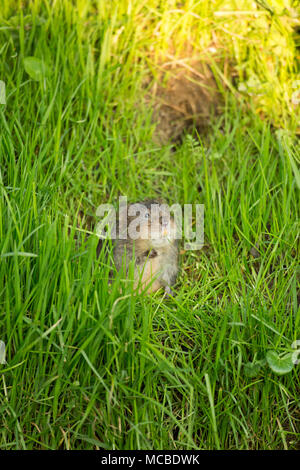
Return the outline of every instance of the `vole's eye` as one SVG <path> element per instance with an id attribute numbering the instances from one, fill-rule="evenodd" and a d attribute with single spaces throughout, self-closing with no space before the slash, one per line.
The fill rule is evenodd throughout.
<path id="1" fill-rule="evenodd" d="M 149 219 L 150 215 L 147 211 L 144 216 L 146 219 Z"/>

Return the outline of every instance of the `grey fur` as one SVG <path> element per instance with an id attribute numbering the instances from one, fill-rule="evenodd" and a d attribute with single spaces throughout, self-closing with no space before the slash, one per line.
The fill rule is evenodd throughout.
<path id="1" fill-rule="evenodd" d="M 175 283 L 178 272 L 178 267 L 179 247 L 178 240 L 169 238 L 166 242 L 162 237 L 162 246 L 159 247 L 160 239 L 156 239 L 156 245 L 158 241 L 158 246 L 154 245 L 154 241 L 150 237 L 146 239 L 140 239 L 132 240 L 127 233 L 127 239 L 120 238 L 120 228 L 118 219 L 116 230 L 117 237 L 113 251 L 113 255 L 116 268 L 120 270 L 124 264 L 127 272 L 130 260 L 134 260 L 135 268 L 143 269 L 149 261 L 155 259 L 156 263 L 159 267 L 158 273 L 155 278 L 159 281 L 156 285 L 155 291 L 160 287 L 164 288 L 168 294 L 172 293 L 170 287 Z M 152 204 L 162 204 L 162 202 L 157 200 L 148 200 L 141 202 L 145 207 L 150 210 Z M 136 217 L 129 217 L 128 212 L 130 205 L 128 205 L 127 212 L 121 215 L 127 218 L 128 225 Z M 151 226 L 152 220 L 149 219 L 148 226 Z M 170 217 L 173 224 L 175 218 Z"/>

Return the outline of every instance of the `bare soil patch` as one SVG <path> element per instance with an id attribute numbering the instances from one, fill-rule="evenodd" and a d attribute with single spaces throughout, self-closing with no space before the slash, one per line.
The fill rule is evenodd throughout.
<path id="1" fill-rule="evenodd" d="M 168 62 L 161 66 L 160 79 L 155 82 L 150 91 L 149 96 L 149 101 L 154 100 L 154 106 L 153 119 L 156 124 L 156 129 L 154 135 L 154 140 L 161 144 L 165 144 L 169 142 L 177 143 L 185 133 L 191 133 L 196 129 L 199 134 L 205 133 L 210 126 L 213 116 L 219 114 L 222 101 L 222 96 L 218 89 L 216 81 L 210 66 L 206 63 L 195 60 L 187 62 L 183 60 L 172 63 Z"/>

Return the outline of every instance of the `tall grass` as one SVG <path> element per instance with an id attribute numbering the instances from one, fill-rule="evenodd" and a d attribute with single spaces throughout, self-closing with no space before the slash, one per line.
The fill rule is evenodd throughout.
<path id="1" fill-rule="evenodd" d="M 295 5 L 273 0 L 270 11 L 252 2 L 220 2 L 172 1 L 31 1 L 20 4 L 7 0 L 2 6 L 0 28 L 0 79 L 6 82 L 6 105 L 0 105 L 0 339 L 6 343 L 6 364 L 1 365 L 0 424 L 0 449 L 295 449 L 299 441 L 299 370 L 296 366 L 288 375 L 276 376 L 264 361 L 268 350 L 287 351 L 299 336 L 299 312 L 297 298 L 299 175 L 297 168 L 299 145 L 294 135 L 299 124 L 299 106 L 292 104 L 293 85 L 299 76 L 292 28 L 300 24 Z M 159 293 L 149 296 L 133 295 L 131 282 L 115 272 L 115 281 L 109 286 L 110 262 L 102 255 L 96 259 L 97 238 L 84 236 L 100 202 L 116 201 L 119 194 L 126 194 L 131 201 L 159 195 L 169 202 L 205 204 L 205 247 L 199 252 L 182 252 L 180 273 L 173 298 L 167 300 Z M 223 114 L 213 118 L 209 136 L 184 136 L 181 145 L 158 146 L 152 139 L 156 127 L 145 99 L 147 80 L 160 80 L 161 62 L 188 59 L 190 55 L 210 62 L 224 99 Z M 42 60 L 45 67 L 43 79 L 35 82 L 24 69 L 24 58 L 30 55 Z M 249 364 L 263 364 L 256 372 L 249 374 Z"/>

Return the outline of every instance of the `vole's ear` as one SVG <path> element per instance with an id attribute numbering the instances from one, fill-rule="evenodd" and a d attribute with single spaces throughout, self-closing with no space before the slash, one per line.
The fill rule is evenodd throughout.
<path id="1" fill-rule="evenodd" d="M 165 203 L 163 199 L 159 197 L 157 198 L 151 199 L 147 199 L 143 202 L 146 204 L 150 206 L 153 204 L 157 204 L 160 205 Z"/>
<path id="2" fill-rule="evenodd" d="M 160 205 L 166 204 L 165 203 L 165 201 L 160 197 L 156 199 L 156 202 Z"/>

